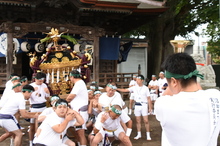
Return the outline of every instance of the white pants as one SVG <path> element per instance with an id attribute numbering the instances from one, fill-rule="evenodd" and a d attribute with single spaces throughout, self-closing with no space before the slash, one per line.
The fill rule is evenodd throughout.
<path id="1" fill-rule="evenodd" d="M 89 116 L 87 111 L 80 111 L 79 113 L 82 117 L 84 121 L 84 125 L 83 123 L 82 128 L 75 128 L 76 131 L 82 129 L 88 129 L 86 127 L 86 123 L 88 120 L 88 118 Z"/>
<path id="2" fill-rule="evenodd" d="M 135 107 L 134 112 L 135 116 L 147 116 L 148 114 L 148 104 L 144 103 L 141 104 L 143 105 L 135 105 Z"/>
<path id="3" fill-rule="evenodd" d="M 10 132 L 20 129 L 17 124 L 13 119 L 0 119 L 0 126 L 4 128 L 8 131 Z"/>

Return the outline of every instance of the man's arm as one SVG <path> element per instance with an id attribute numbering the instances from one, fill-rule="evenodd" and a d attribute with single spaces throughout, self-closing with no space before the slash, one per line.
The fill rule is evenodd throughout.
<path id="1" fill-rule="evenodd" d="M 45 120 L 46 116 L 47 115 L 40 115 L 38 118 L 38 122 L 41 122 Z"/>
<path id="2" fill-rule="evenodd" d="M 73 117 L 70 113 L 68 116 L 67 114 L 64 120 L 61 124 L 54 125 L 52 128 L 55 132 L 59 133 L 63 132 L 66 128 L 69 122 L 69 121 L 73 120 Z"/>
<path id="3" fill-rule="evenodd" d="M 127 89 L 123 89 L 117 88 L 116 90 L 120 92 L 131 92 Z"/>
<path id="4" fill-rule="evenodd" d="M 128 128 L 132 128 L 132 120 L 131 119 L 126 123 L 127 127 Z"/>
<path id="5" fill-rule="evenodd" d="M 76 96 L 76 94 L 69 94 L 66 99 L 67 102 L 71 102 Z"/>
<path id="6" fill-rule="evenodd" d="M 74 126 L 80 126 L 84 124 L 84 120 L 81 115 L 77 112 L 71 109 L 68 109 L 67 115 L 70 114 L 75 118 L 76 118 L 76 124 L 75 122 Z"/>
<path id="7" fill-rule="evenodd" d="M 108 113 L 104 113 L 104 114 L 98 116 L 95 123 L 93 130 L 96 135 L 99 131 L 99 129 L 100 131 L 102 127 L 103 129 L 103 126 L 104 122 L 108 119 L 109 115 L 108 117 Z"/>
<path id="8" fill-rule="evenodd" d="M 27 112 L 25 109 L 20 109 L 19 111 L 22 117 L 27 118 L 38 118 L 39 113 L 38 115 L 38 113 L 33 113 L 35 114 Z"/>
<path id="9" fill-rule="evenodd" d="M 148 103 L 149 107 L 147 108 L 149 108 L 149 112 L 153 111 L 152 110 L 152 104 L 150 96 L 147 96 Z"/>
<path id="10" fill-rule="evenodd" d="M 45 96 L 46 94 L 46 98 L 50 97 L 50 92 L 48 88 L 47 87 L 45 88 L 44 89 L 45 94 L 46 92 Z"/>

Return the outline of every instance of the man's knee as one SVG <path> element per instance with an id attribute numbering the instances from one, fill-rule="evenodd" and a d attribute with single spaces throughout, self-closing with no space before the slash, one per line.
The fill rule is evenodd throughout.
<path id="1" fill-rule="evenodd" d="M 145 124 L 149 124 L 149 121 L 145 119 L 144 122 Z"/>
<path id="2" fill-rule="evenodd" d="M 84 136 L 85 132 L 84 133 L 84 129 L 81 129 L 76 131 L 79 136 Z"/>
<path id="3" fill-rule="evenodd" d="M 23 135 L 21 131 L 22 130 L 16 130 L 14 131 L 11 132 L 16 136 L 14 137 L 20 137 L 20 139 Z"/>
<path id="4" fill-rule="evenodd" d="M 98 145 L 98 144 L 100 141 L 94 138 L 93 138 L 91 143 L 93 144 L 91 145 Z"/>
<path id="5" fill-rule="evenodd" d="M 130 143 L 130 138 L 127 136 L 123 136 L 120 140 L 125 144 Z"/>
<path id="6" fill-rule="evenodd" d="M 140 123 L 141 121 L 141 119 L 140 118 L 136 118 L 136 123 Z"/>

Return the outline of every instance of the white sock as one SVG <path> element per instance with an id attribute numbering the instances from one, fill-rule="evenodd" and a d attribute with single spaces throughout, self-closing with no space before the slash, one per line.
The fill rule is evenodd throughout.
<path id="1" fill-rule="evenodd" d="M 14 141 L 13 137 L 12 139 L 11 137 L 10 142 L 13 143 Z"/>
<path id="2" fill-rule="evenodd" d="M 128 114 L 131 115 L 132 111 L 132 109 L 129 109 L 129 110 Z"/>
<path id="3" fill-rule="evenodd" d="M 12 137 L 10 140 L 10 146 L 14 146 L 14 139 Z"/>
<path id="4" fill-rule="evenodd" d="M 137 135 L 141 137 L 141 132 L 139 131 L 138 133 L 137 131 Z"/>
<path id="5" fill-rule="evenodd" d="M 29 146 L 32 146 L 33 145 L 31 140 L 30 142 L 29 140 Z"/>
<path id="6" fill-rule="evenodd" d="M 149 137 L 150 137 L 150 132 L 146 132 L 146 136 Z"/>

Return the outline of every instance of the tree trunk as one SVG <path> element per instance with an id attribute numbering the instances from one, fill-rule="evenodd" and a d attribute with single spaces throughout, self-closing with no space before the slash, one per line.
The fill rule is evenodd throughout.
<path id="1" fill-rule="evenodd" d="M 163 68 L 161 68 L 161 66 L 163 62 L 166 58 L 169 55 L 173 53 L 173 48 L 170 43 L 169 41 L 174 39 L 174 37 L 172 21 L 167 21 L 168 23 L 163 19 L 165 18 L 160 17 L 153 22 L 150 27 L 149 43 L 148 56 L 148 78 L 151 79 L 151 75 L 153 75 L 153 74 L 158 76 L 159 72 L 163 70 Z"/>

